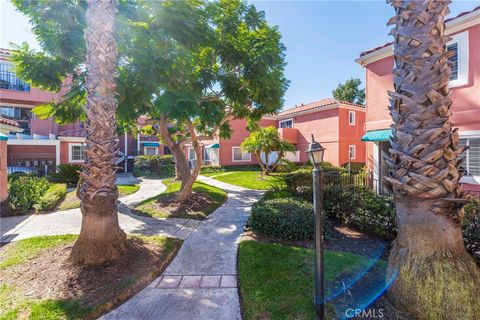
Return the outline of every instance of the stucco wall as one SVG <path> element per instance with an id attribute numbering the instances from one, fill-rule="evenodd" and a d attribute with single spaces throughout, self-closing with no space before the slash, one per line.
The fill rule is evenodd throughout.
<path id="1" fill-rule="evenodd" d="M 361 141 L 362 136 L 365 134 L 365 111 L 353 110 L 341 108 L 339 111 L 339 156 L 338 165 L 342 165 L 349 162 L 349 145 L 355 145 L 355 158 L 350 161 L 360 163 L 366 163 L 366 143 Z M 355 111 L 355 125 L 349 125 L 349 111 Z"/>
<path id="2" fill-rule="evenodd" d="M 7 141 L 5 140 L 0 140 L 0 202 L 4 201 L 6 200 L 8 196 L 7 189 Z"/>

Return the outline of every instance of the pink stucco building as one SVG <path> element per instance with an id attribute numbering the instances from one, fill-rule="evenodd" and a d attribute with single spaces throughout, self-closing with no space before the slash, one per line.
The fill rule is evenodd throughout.
<path id="1" fill-rule="evenodd" d="M 305 163 L 307 159 L 306 151 L 311 140 L 311 135 L 326 148 L 324 160 L 336 165 L 343 165 L 349 162 L 365 163 L 366 159 L 365 143 L 360 140 L 364 133 L 365 111 L 364 107 L 346 102 L 340 102 L 333 99 L 325 99 L 307 104 L 301 104 L 281 112 L 277 115 L 263 118 L 260 122 L 260 126 L 272 126 L 277 127 L 282 138 L 295 145 L 297 152 L 287 154 L 287 159 L 297 163 Z M 242 142 L 250 133 L 247 129 L 246 120 L 235 119 L 230 122 L 233 133 L 230 139 L 221 139 L 204 142 L 204 156 L 207 164 L 226 166 L 257 164 L 255 157 L 248 153 L 243 153 L 240 146 Z M 186 153 L 189 160 L 193 161 L 196 157 L 192 146 L 187 146 Z M 274 161 L 276 157 L 272 157 L 269 161 Z"/>
<path id="2" fill-rule="evenodd" d="M 480 191 L 480 6 L 471 11 L 463 13 L 446 21 L 446 32 L 452 39 L 447 45 L 447 50 L 455 52 L 451 59 L 452 67 L 452 73 L 450 81 L 451 97 L 453 102 L 451 110 L 452 114 L 451 120 L 459 130 L 462 144 L 470 145 L 463 168 L 467 174 L 462 180 L 465 190 Z M 389 141 L 390 127 L 392 121 L 387 108 L 388 102 L 387 90 L 393 90 L 393 55 L 391 43 L 389 43 L 361 53 L 356 62 L 365 67 L 366 75 L 366 113 L 365 128 L 367 132 L 363 139 L 367 142 L 367 165 L 374 173 L 375 178 L 378 182 L 377 187 L 382 190 L 381 177 L 385 175 L 387 171 L 383 157 L 388 152 L 390 145 Z"/>

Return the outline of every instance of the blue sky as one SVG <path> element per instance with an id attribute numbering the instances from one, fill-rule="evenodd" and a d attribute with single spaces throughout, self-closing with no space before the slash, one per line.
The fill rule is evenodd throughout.
<path id="1" fill-rule="evenodd" d="M 331 97 L 332 90 L 340 83 L 351 77 L 357 77 L 364 81 L 364 70 L 353 61 L 361 51 L 375 47 L 391 40 L 388 34 L 390 28 L 386 26 L 386 22 L 393 14 L 393 9 L 382 0 L 360 1 L 256 1 L 249 1 L 256 5 L 257 9 L 265 11 L 266 17 L 270 24 L 278 25 L 283 37 L 283 43 L 287 46 L 286 59 L 288 64 L 286 70 L 286 77 L 291 81 L 290 86 L 285 96 L 285 108 L 289 108 L 297 104 L 310 102 L 324 98 Z M 27 19 L 14 10 L 13 6 L 6 0 L 0 0 L 0 47 L 8 47 L 9 42 L 20 43 L 24 41 L 36 46 L 35 38 L 31 31 Z M 479 5 L 480 1 L 453 1 L 450 7 L 453 16 L 461 12 L 470 10 Z"/>

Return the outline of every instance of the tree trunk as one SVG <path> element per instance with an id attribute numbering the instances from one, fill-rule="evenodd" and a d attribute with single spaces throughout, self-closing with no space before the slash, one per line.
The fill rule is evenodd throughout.
<path id="1" fill-rule="evenodd" d="M 176 167 L 176 173 L 177 177 L 175 177 L 181 179 L 181 189 L 183 189 L 187 183 L 191 176 L 191 174 L 189 166 L 188 161 L 180 145 L 176 143 L 171 149 L 172 153 L 175 157 Z"/>
<path id="2" fill-rule="evenodd" d="M 443 319 L 476 319 L 480 313 L 480 300 L 478 296 L 480 288 L 480 273 L 476 264 L 465 250 L 461 230 L 458 225 L 446 216 L 434 213 L 431 209 L 435 204 L 435 200 L 424 200 L 398 199 L 396 203 L 398 236 L 395 240 L 390 253 L 388 273 L 388 278 L 397 277 L 387 295 L 396 306 L 410 314 L 415 319 L 426 319 L 430 320 Z"/>
<path id="3" fill-rule="evenodd" d="M 430 0 L 422 1 L 405 1 L 389 0 L 395 8 L 397 15 L 390 20 L 388 24 L 397 24 L 391 33 L 395 38 L 394 47 L 395 67 L 393 71 L 395 92 L 389 92 L 391 103 L 389 107 L 394 124 L 393 129 L 391 156 L 388 160 L 391 168 L 390 176 L 385 178 L 393 187 L 396 201 L 398 234 L 390 254 L 388 275 L 396 278 L 388 293 L 393 302 L 416 319 L 477 319 L 480 312 L 480 271 L 473 260 L 465 250 L 460 228 L 463 218 L 463 209 L 459 199 L 463 196 L 460 186 L 459 157 L 465 149 L 458 146 L 459 134 L 449 121 L 451 101 L 448 88 L 450 69 L 447 63 L 446 42 L 444 18 L 448 11 L 449 1 Z"/>
<path id="4" fill-rule="evenodd" d="M 196 137 L 195 130 L 190 122 L 189 129 L 192 141 L 192 144 L 195 150 L 196 156 L 196 163 L 194 168 L 190 174 L 187 181 L 182 187 L 180 191 L 176 197 L 175 197 L 174 201 L 180 203 L 185 203 L 190 197 L 193 191 L 193 186 L 200 172 L 201 167 L 203 162 L 202 152 L 202 148 L 199 142 Z"/>
<path id="5" fill-rule="evenodd" d="M 266 161 L 264 174 L 267 176 L 270 174 L 269 169 L 270 165 L 269 167 L 269 152 L 265 152 L 265 157 Z"/>
<path id="6" fill-rule="evenodd" d="M 261 177 L 263 180 L 263 174 L 266 170 L 266 169 L 261 159 L 261 153 L 258 151 L 255 152 L 255 157 L 256 157 L 261 169 Z"/>
<path id="7" fill-rule="evenodd" d="M 127 248 L 126 234 L 120 229 L 117 211 L 118 190 L 115 184 L 116 161 L 118 157 L 118 145 L 116 141 L 116 120 L 117 102 L 115 96 L 115 79 L 117 51 L 114 35 L 114 24 L 117 1 L 101 1 L 89 0 L 86 15 L 87 26 L 85 34 L 87 45 L 86 66 L 87 70 L 86 85 L 87 90 L 86 121 L 87 136 L 85 153 L 86 157 L 81 176 L 82 181 L 78 193 L 81 200 L 82 222 L 80 234 L 72 249 L 71 257 L 74 262 L 89 265 L 99 265 L 117 259 L 123 255 Z"/>

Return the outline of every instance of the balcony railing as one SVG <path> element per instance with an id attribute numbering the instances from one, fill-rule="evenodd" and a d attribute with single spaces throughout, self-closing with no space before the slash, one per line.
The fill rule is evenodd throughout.
<path id="1" fill-rule="evenodd" d="M 9 174 L 16 172 L 22 172 L 30 174 L 42 175 L 46 175 L 49 173 L 55 172 L 56 167 L 55 156 L 51 154 L 30 154 L 28 155 L 12 155 L 7 156 L 7 170 Z"/>

